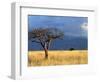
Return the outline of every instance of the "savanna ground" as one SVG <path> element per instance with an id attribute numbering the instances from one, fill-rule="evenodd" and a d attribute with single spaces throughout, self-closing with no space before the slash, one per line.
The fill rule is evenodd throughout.
<path id="1" fill-rule="evenodd" d="M 48 58 L 49 59 L 45 59 L 45 55 L 44 51 L 28 51 L 28 66 L 43 66 L 58 65 L 64 65 L 79 64 L 87 64 L 88 62 L 88 54 L 87 50 L 76 50 L 70 51 L 64 50 L 62 51 L 48 51 L 48 55 L 49 53 Z"/>

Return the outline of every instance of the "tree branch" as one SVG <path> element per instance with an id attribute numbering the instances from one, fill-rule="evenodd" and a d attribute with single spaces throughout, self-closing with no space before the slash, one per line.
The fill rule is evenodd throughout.
<path id="1" fill-rule="evenodd" d="M 45 45 L 43 41 L 40 39 L 39 40 L 40 42 L 43 48 L 44 48 L 44 44 Z"/>
<path id="2" fill-rule="evenodd" d="M 49 49 L 51 43 L 51 39 L 50 41 L 48 41 L 47 45 L 47 49 Z"/>
<path id="3" fill-rule="evenodd" d="M 40 41 L 32 40 L 32 42 L 39 43 L 40 43 L 43 48 L 44 48 L 44 46 L 42 42 Z"/>
<path id="4" fill-rule="evenodd" d="M 34 40 L 32 40 L 32 42 L 41 43 L 41 42 Z"/>

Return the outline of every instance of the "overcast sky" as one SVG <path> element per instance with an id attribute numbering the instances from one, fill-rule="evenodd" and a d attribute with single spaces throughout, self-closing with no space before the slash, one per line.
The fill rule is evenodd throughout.
<path id="1" fill-rule="evenodd" d="M 28 28 L 30 32 L 33 28 L 37 28 L 44 27 L 42 28 L 46 27 L 46 28 L 50 27 L 54 27 L 58 28 L 63 31 L 64 31 L 65 35 L 67 35 L 79 37 L 79 36 L 83 37 L 87 37 L 87 33 L 88 27 L 87 28 L 88 22 L 88 18 L 86 17 L 79 17 L 71 16 L 73 17 L 69 16 L 43 16 L 39 15 L 41 16 L 37 15 L 29 15 L 28 18 Z"/>

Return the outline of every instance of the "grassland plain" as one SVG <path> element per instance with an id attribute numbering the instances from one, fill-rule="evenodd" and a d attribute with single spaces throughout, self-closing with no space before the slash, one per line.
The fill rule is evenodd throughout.
<path id="1" fill-rule="evenodd" d="M 80 64 L 87 64 L 88 62 L 88 51 L 86 50 L 75 50 L 71 51 L 63 50 L 58 50 L 56 51 L 48 51 L 48 59 L 45 59 L 45 52 L 43 51 L 28 51 L 28 66 L 44 66 L 59 65 L 65 65 Z"/>

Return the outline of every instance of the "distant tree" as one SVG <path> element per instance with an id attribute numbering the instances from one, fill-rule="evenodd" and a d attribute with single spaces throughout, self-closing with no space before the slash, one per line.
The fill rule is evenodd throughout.
<path id="1" fill-rule="evenodd" d="M 69 49 L 70 51 L 75 50 L 74 48 L 71 48 Z"/>
<path id="2" fill-rule="evenodd" d="M 45 58 L 48 59 L 48 50 L 52 41 L 54 41 L 56 39 L 62 39 L 64 35 L 64 33 L 60 30 L 56 28 L 36 28 L 34 29 L 30 32 L 28 34 L 29 39 L 31 39 L 31 41 L 37 43 L 41 45 L 45 52 Z"/>

